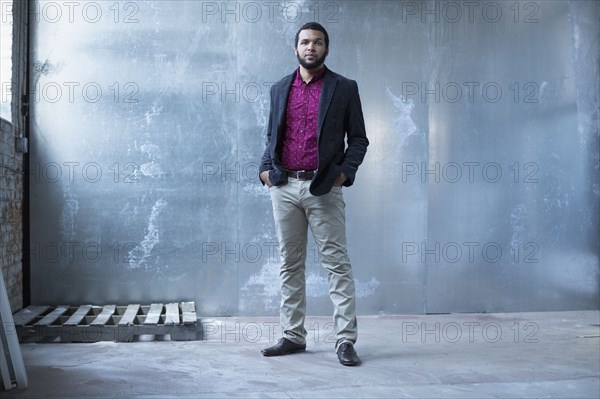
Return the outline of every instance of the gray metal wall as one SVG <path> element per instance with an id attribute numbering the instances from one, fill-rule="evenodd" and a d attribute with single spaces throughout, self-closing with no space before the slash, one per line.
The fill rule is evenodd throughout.
<path id="1" fill-rule="evenodd" d="M 316 19 L 328 28 L 331 38 L 328 67 L 358 81 L 371 145 L 354 187 L 345 190 L 350 253 L 356 277 L 359 313 L 371 314 L 598 309 L 599 296 L 599 234 L 598 71 L 600 5 L 593 1 L 494 2 L 348 1 L 297 2 L 217 2 L 205 1 L 37 2 L 33 3 L 31 158 L 31 285 L 34 304 L 133 303 L 194 299 L 201 315 L 276 315 L 279 306 L 277 249 L 268 192 L 257 181 L 258 160 L 264 147 L 270 84 L 294 69 L 293 36 L 301 23 Z M 310 314 L 331 314 L 326 276 L 312 247 L 307 272 Z"/>

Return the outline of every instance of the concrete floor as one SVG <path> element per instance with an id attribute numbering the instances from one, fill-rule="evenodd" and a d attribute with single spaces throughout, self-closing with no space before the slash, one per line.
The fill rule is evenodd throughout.
<path id="1" fill-rule="evenodd" d="M 281 331 L 275 318 L 233 318 L 203 319 L 204 340 L 188 342 L 156 341 L 152 342 L 76 344 L 22 344 L 22 350 L 29 380 L 29 389 L 0 392 L 1 398 L 115 397 L 138 398 L 195 398 L 252 397 L 285 398 L 389 397 L 464 398 L 600 398 L 600 312 L 596 311 L 565 312 L 359 317 L 359 341 L 356 348 L 363 361 L 360 367 L 344 367 L 338 363 L 331 340 L 332 326 L 326 317 L 310 317 L 306 326 L 309 331 L 307 352 L 278 358 L 263 358 L 260 349 L 276 341 Z"/>

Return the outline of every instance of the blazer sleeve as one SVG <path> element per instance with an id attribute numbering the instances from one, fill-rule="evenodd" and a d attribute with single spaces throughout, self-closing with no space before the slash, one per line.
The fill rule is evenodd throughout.
<path id="1" fill-rule="evenodd" d="M 367 138 L 361 103 L 357 83 L 351 80 L 350 95 L 347 110 L 344 121 L 344 127 L 346 131 L 347 139 L 347 146 L 342 163 L 340 165 L 340 170 L 348 177 L 343 186 L 351 186 L 354 182 L 357 169 L 362 162 L 365 156 L 369 142 Z"/>
<path id="2" fill-rule="evenodd" d="M 259 168 L 259 179 L 264 186 L 264 182 L 260 178 L 260 173 L 266 170 L 271 170 L 272 166 L 271 149 L 274 144 L 270 142 L 277 139 L 272 137 L 272 133 L 274 113 L 274 86 L 272 86 L 270 90 L 270 110 L 268 120 L 267 134 L 266 141 L 265 149 L 262 156 L 261 161 Z"/>

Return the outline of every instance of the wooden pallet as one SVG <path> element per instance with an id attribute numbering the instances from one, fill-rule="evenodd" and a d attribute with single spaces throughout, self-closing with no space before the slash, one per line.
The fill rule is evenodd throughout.
<path id="1" fill-rule="evenodd" d="M 134 304 L 126 306 L 109 305 L 103 306 L 82 305 L 78 307 L 68 306 L 30 306 L 16 313 L 13 317 L 18 337 L 21 342 L 95 342 L 104 341 L 131 342 L 137 340 L 142 336 L 164 337 L 169 336 L 172 341 L 187 341 L 200 339 L 200 329 L 198 328 L 194 302 L 142 305 Z"/>

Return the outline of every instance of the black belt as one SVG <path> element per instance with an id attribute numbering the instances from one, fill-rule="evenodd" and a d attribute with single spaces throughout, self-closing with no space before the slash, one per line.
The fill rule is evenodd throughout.
<path id="1" fill-rule="evenodd" d="M 292 177 L 301 180 L 312 180 L 315 174 L 315 171 L 308 171 L 304 170 L 300 171 L 294 171 L 286 170 L 287 175 L 288 177 Z"/>

